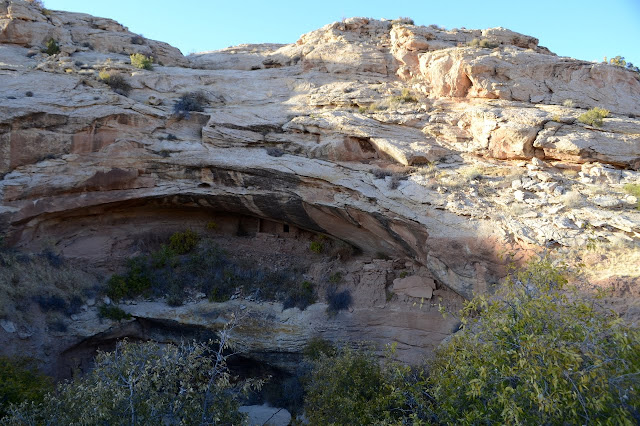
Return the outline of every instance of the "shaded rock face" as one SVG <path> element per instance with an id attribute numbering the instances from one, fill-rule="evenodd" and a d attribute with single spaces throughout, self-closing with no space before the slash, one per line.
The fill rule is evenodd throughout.
<path id="1" fill-rule="evenodd" d="M 411 262 L 421 271 L 413 282 L 399 282 L 397 296 L 405 304 L 385 307 L 385 289 L 392 283 L 372 270 L 356 283 L 370 300 L 328 324 L 322 306 L 293 314 L 274 307 L 258 330 L 291 328 L 275 337 L 248 332 L 246 346 L 255 353 L 298 353 L 309 337 L 318 334 L 336 340 L 404 341 L 406 359 L 418 360 L 455 328 L 430 309 L 405 310 L 417 300 L 442 297 L 448 300 L 488 292 L 504 277 L 509 260 L 521 261 L 541 247 L 582 248 L 594 239 L 636 245 L 640 239 L 640 218 L 633 200 L 622 193 L 622 185 L 640 181 L 640 82 L 637 73 L 618 67 L 557 57 L 531 37 L 500 28 L 481 30 L 448 30 L 357 18 L 334 23 L 304 35 L 296 43 L 245 45 L 185 57 L 169 45 L 136 36 L 114 21 L 80 14 L 41 10 L 24 1 L 0 1 L 0 227 L 7 243 L 24 250 L 38 250 L 45 242 L 76 261 L 99 266 L 109 271 L 135 251 L 130 241 L 140 233 L 203 227 L 212 218 L 223 216 L 268 221 L 341 240 L 359 248 L 367 257 L 389 257 Z M 140 304 L 130 310 L 136 318 L 207 326 L 207 322 L 191 311 L 180 317 L 165 305 L 145 311 Z M 201 110 L 175 115 L 173 108 L 181 95 L 200 91 L 207 99 Z M 595 105 L 612 111 L 600 128 L 582 124 L 577 117 Z M 120 95 L 99 79 L 99 71 L 122 75 L 132 88 L 128 96 Z M 130 65 L 131 52 L 155 56 L 154 70 L 139 70 Z M 112 324 L 96 326 L 72 332 L 74 342 L 108 331 Z M 52 37 L 60 44 L 61 53 L 49 57 L 40 51 Z M 617 197 L 614 201 L 594 198 L 593 185 Z M 486 39 L 494 49 L 470 47 L 473 39 Z M 129 334 L 148 339 L 148 334 L 130 330 Z"/>

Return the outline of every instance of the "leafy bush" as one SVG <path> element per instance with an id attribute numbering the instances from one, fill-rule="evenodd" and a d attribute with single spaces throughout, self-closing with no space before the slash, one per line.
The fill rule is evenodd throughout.
<path id="1" fill-rule="evenodd" d="M 174 250 L 168 245 L 162 243 L 161 248 L 151 254 L 151 266 L 154 268 L 162 268 L 166 266 L 176 267 L 178 263 L 178 253 Z"/>
<path id="2" fill-rule="evenodd" d="M 0 420 L 7 414 L 10 404 L 19 404 L 25 402 L 39 402 L 43 400 L 45 394 L 53 387 L 51 378 L 37 371 L 35 360 L 27 358 L 20 358 L 14 359 L 0 355 Z"/>
<path id="3" fill-rule="evenodd" d="M 131 86 L 122 75 L 118 74 L 112 74 L 102 70 L 99 74 L 99 79 L 105 83 L 115 92 L 119 94 L 127 97 L 132 88 Z"/>
<path id="4" fill-rule="evenodd" d="M 562 104 L 563 104 L 563 106 L 572 108 L 575 107 L 575 102 L 571 99 L 565 99 Z"/>
<path id="5" fill-rule="evenodd" d="M 326 299 L 328 305 L 327 309 L 327 313 L 331 316 L 335 316 L 339 311 L 349 309 L 352 303 L 352 297 L 349 290 L 347 289 L 343 291 L 339 292 L 332 286 L 327 292 Z"/>
<path id="6" fill-rule="evenodd" d="M 490 300 L 481 295 L 469 302 L 462 311 L 463 331 L 456 334 L 448 345 L 437 353 L 425 391 L 433 398 L 433 413 L 439 424 L 584 424 L 591 423 L 632 424 L 640 421 L 640 330 L 628 328 L 614 313 L 599 311 L 592 301 L 584 301 L 564 290 L 567 282 L 562 270 L 554 267 L 546 260 L 530 263 L 526 269 L 512 275 L 502 289 Z"/>
<path id="7" fill-rule="evenodd" d="M 101 318 L 105 318 L 110 319 L 116 321 L 127 320 L 133 317 L 120 308 L 114 305 L 101 305 L 98 310 L 98 313 Z"/>
<path id="8" fill-rule="evenodd" d="M 148 265 L 143 257 L 136 257 L 127 262 L 128 272 L 124 275 L 115 274 L 108 279 L 106 294 L 112 299 L 116 301 L 126 297 L 135 297 L 144 293 L 148 293 L 152 285 Z"/>
<path id="9" fill-rule="evenodd" d="M 308 341 L 303 351 L 303 355 L 309 360 L 314 361 L 318 360 L 322 357 L 334 357 L 337 353 L 337 349 L 330 341 L 318 337 L 314 337 Z"/>
<path id="10" fill-rule="evenodd" d="M 115 351 L 110 353 L 100 352 L 95 360 L 95 368 L 84 377 L 60 384 L 55 394 L 49 394 L 44 401 L 14 406 L 1 423 L 7 425 L 42 424 L 104 424 L 158 425 L 163 424 L 243 424 L 244 415 L 238 412 L 239 404 L 235 395 L 242 391 L 261 386 L 260 382 L 241 381 L 232 383 L 223 351 L 228 347 L 228 341 L 224 336 L 217 349 L 210 344 L 197 343 L 176 345 L 161 345 L 154 343 L 129 343 L 125 341 L 118 343 Z"/>
<path id="11" fill-rule="evenodd" d="M 600 127 L 603 125 L 603 119 L 609 116 L 610 111 L 599 107 L 595 107 L 582 114 L 578 117 L 578 121 L 585 124 Z"/>
<path id="12" fill-rule="evenodd" d="M 60 53 L 60 48 L 56 40 L 52 38 L 46 43 L 46 47 L 45 52 L 46 53 L 50 56 Z"/>
<path id="13" fill-rule="evenodd" d="M 153 69 L 152 65 L 153 63 L 153 59 L 144 55 L 139 53 L 135 53 L 130 55 L 131 64 L 135 67 L 140 69 L 151 70 Z"/>
<path id="14" fill-rule="evenodd" d="M 33 95 L 34 95 L 32 91 L 27 91 L 26 93 L 25 91 L 25 96 L 28 97 L 33 97 Z"/>
<path id="15" fill-rule="evenodd" d="M 374 354 L 368 351 L 343 348 L 335 357 L 321 353 L 313 363 L 313 371 L 306 387 L 305 412 L 310 424 L 329 425 L 395 424 L 402 411 L 393 409 L 404 405 L 402 393 L 399 392 L 401 381 L 394 377 L 395 368 L 383 368 Z"/>
<path id="16" fill-rule="evenodd" d="M 563 269 L 554 267 L 547 259 L 532 262 L 523 270 L 512 273 L 503 287 L 492 297 L 479 296 L 467 303 L 461 312 L 462 330 L 455 334 L 447 345 L 437 350 L 435 359 L 428 364 L 429 375 L 425 374 L 426 369 L 410 369 L 387 359 L 382 366 L 371 353 L 346 349 L 334 352 L 321 341 L 308 350 L 314 366 L 307 387 L 306 414 L 312 424 L 622 424 L 637 424 L 640 420 L 640 330 L 627 326 L 612 312 L 603 311 L 593 300 L 584 300 L 569 291 Z"/>
<path id="17" fill-rule="evenodd" d="M 320 241 L 312 241 L 310 244 L 310 250 L 315 253 L 318 254 L 322 253 L 324 249 L 324 246 L 322 242 Z"/>
<path id="18" fill-rule="evenodd" d="M 639 68 L 635 66 L 631 62 L 627 62 L 624 57 L 623 57 L 619 55 L 609 60 L 609 64 L 625 68 L 635 72 L 640 72 L 640 68 Z M 605 57 L 605 61 L 606 63 L 606 59 Z"/>
<path id="19" fill-rule="evenodd" d="M 177 232 L 171 235 L 169 243 L 169 248 L 174 252 L 180 255 L 185 254 L 193 250 L 197 245 L 200 239 L 199 235 L 195 232 L 189 229 L 183 232 Z"/>
<path id="20" fill-rule="evenodd" d="M 174 114 L 180 118 L 189 118 L 190 112 L 195 111 L 200 112 L 204 111 L 204 108 L 208 101 L 206 95 L 200 91 L 183 94 L 175 103 L 173 110 Z"/>
<path id="21" fill-rule="evenodd" d="M 486 48 L 491 49 L 495 48 L 499 46 L 499 44 L 491 42 L 490 40 L 486 39 L 481 39 L 475 38 L 468 43 L 469 47 L 482 48 Z"/>

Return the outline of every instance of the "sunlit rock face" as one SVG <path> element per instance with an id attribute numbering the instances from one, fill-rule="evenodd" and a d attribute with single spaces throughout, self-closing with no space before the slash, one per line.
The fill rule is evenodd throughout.
<path id="1" fill-rule="evenodd" d="M 640 214 L 622 186 L 640 180 L 640 81 L 637 73 L 619 67 L 559 57 L 538 45 L 537 39 L 500 28 L 481 30 L 451 30 L 360 18 L 334 23 L 304 35 L 295 44 L 244 45 L 186 56 L 170 45 L 140 37 L 113 21 L 81 14 L 41 10 L 25 1 L 0 2 L 0 225 L 7 243 L 20 249 L 37 251 L 46 243 L 73 261 L 100 266 L 108 275 L 134 253 L 137 235 L 186 228 L 203 229 L 210 218 L 244 218 L 257 224 L 251 233 L 283 236 L 261 227 L 260 221 L 342 241 L 362 251 L 357 280 L 350 283 L 358 297 L 352 309 L 328 320 L 322 302 L 302 312 L 275 305 L 246 305 L 267 322 L 247 326 L 243 342 L 253 353 L 298 353 L 310 337 L 320 335 L 335 340 L 398 341 L 406 360 L 417 360 L 455 329 L 455 320 L 443 319 L 433 307 L 441 299 L 452 306 L 476 294 L 488 292 L 506 275 L 506 266 L 546 247 L 568 252 L 597 240 L 636 247 L 640 236 Z M 125 306 L 137 319 L 207 329 L 220 308 L 199 300 L 175 310 L 158 301 Z M 99 322 L 90 308 L 86 327 L 75 321 L 65 345 L 102 333 L 149 335 L 139 331 L 122 332 L 111 322 Z M 176 115 L 176 103 L 183 94 L 201 91 L 207 99 L 200 110 Z M 117 93 L 99 78 L 99 71 L 122 75 L 131 87 L 128 97 Z M 581 123 L 578 116 L 595 106 L 611 111 L 601 127 Z M 139 70 L 129 63 L 132 52 L 154 56 L 154 70 Z M 411 285 L 393 284 L 403 264 L 410 264 Z M 41 51 L 52 37 L 60 45 L 60 53 L 50 56 Z M 13 342 L 18 334 L 0 330 L 0 341 Z M 390 258 L 397 266 L 376 264 L 371 258 Z M 232 235 L 241 222 L 224 219 Z M 26 338 L 19 347 L 38 346 Z M 384 293 L 398 287 L 389 301 Z"/>

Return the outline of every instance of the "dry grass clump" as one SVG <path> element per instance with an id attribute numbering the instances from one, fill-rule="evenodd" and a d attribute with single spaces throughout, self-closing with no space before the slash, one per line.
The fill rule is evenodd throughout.
<path id="1" fill-rule="evenodd" d="M 385 99 L 371 103 L 367 106 L 359 106 L 358 112 L 363 114 L 368 113 L 373 113 L 390 110 L 392 111 L 397 108 L 400 104 L 413 103 L 419 103 L 418 99 L 411 90 L 407 88 L 403 88 L 400 95 L 389 96 Z"/>
<path id="2" fill-rule="evenodd" d="M 189 118 L 191 112 L 202 112 L 207 104 L 208 103 L 208 99 L 205 93 L 201 91 L 196 91 L 183 94 L 174 104 L 173 111 L 175 116 L 176 116 L 180 119 L 185 118 Z"/>
<path id="3" fill-rule="evenodd" d="M 60 256 L 49 250 L 44 251 L 38 254 L 27 254 L 11 250 L 0 250 L 0 318 L 23 320 L 28 320 L 26 313 L 33 305 L 37 305 L 43 312 L 52 314 L 61 313 L 67 315 L 77 312 L 89 293 L 99 285 L 96 277 L 70 264 Z"/>
<path id="4" fill-rule="evenodd" d="M 636 197 L 638 201 L 636 208 L 640 211 L 640 184 L 636 183 L 635 184 L 631 183 L 629 183 L 624 185 L 623 189 L 629 194 Z"/>
<path id="5" fill-rule="evenodd" d="M 418 100 L 411 92 L 408 88 L 403 88 L 401 94 L 401 95 L 391 97 L 390 102 L 394 103 L 398 103 L 402 102 L 407 103 L 414 103 L 418 102 Z"/>
<path id="6" fill-rule="evenodd" d="M 486 48 L 491 49 L 495 48 L 499 46 L 499 44 L 491 42 L 490 40 L 486 39 L 481 39 L 475 38 L 472 40 L 467 44 L 471 47 L 478 48 Z"/>
<path id="7" fill-rule="evenodd" d="M 560 199 L 561 203 L 565 205 L 568 208 L 577 208 L 582 206 L 584 202 L 584 198 L 582 194 L 577 191 L 573 190 L 565 193 Z"/>
<path id="8" fill-rule="evenodd" d="M 408 17 L 400 17 L 397 19 L 395 19 L 391 21 L 391 24 L 394 25 L 415 25 L 414 22 L 414 20 Z"/>
<path id="9" fill-rule="evenodd" d="M 131 86 L 121 74 L 117 74 L 105 71 L 100 71 L 99 76 L 99 80 L 107 84 L 114 92 L 127 97 L 132 88 Z"/>
<path id="10" fill-rule="evenodd" d="M 439 171 L 435 163 L 430 162 L 425 165 L 421 167 L 416 167 L 414 172 L 426 179 L 430 179 L 435 178 L 438 176 Z"/>

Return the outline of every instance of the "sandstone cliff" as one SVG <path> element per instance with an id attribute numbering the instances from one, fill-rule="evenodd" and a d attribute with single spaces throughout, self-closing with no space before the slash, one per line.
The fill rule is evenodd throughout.
<path id="1" fill-rule="evenodd" d="M 454 323 L 440 320 L 436 311 L 408 308 L 435 289 L 466 297 L 488 291 L 504 277 L 509 259 L 523 260 L 534 252 L 549 250 L 576 263 L 585 263 L 588 277 L 618 283 L 610 302 L 634 319 L 640 311 L 637 301 L 640 219 L 637 198 L 624 192 L 624 184 L 640 184 L 640 76 L 617 66 L 557 57 L 531 37 L 500 28 L 481 30 L 453 30 L 357 17 L 325 26 L 288 45 L 245 45 L 183 57 L 174 47 L 138 36 L 112 20 L 67 12 L 42 10 L 22 0 L 0 0 L 0 223 L 7 244 L 27 250 L 39 250 L 46 242 L 68 259 L 112 268 L 135 251 L 132 243 L 138 234 L 188 226 L 204 227 L 207 215 L 229 214 L 285 224 L 347 242 L 373 257 L 387 256 L 409 262 L 418 284 L 396 283 L 403 300 L 389 303 L 372 296 L 335 324 L 306 327 L 300 323 L 323 323 L 313 309 L 294 321 L 291 313 L 256 308 L 272 324 L 289 324 L 296 330 L 253 340 L 254 350 L 295 352 L 309 335 L 321 331 L 334 338 L 356 339 L 365 330 L 373 330 L 371 340 L 403 339 L 414 358 L 449 334 Z M 184 307 L 185 316 L 147 304 L 130 308 L 135 317 L 200 324 L 210 308 Z M 176 115 L 176 103 L 184 93 L 202 92 L 207 100 L 204 110 Z M 113 91 L 98 75 L 102 71 L 122 75 L 131 87 L 128 97 Z M 579 122 L 578 117 L 593 106 L 611 110 L 600 128 Z M 392 267 L 367 262 L 363 267 L 385 276 L 369 292 L 384 291 Z M 132 52 L 155 57 L 154 70 L 139 70 L 129 63 Z M 60 53 L 49 56 L 41 51 L 52 38 L 60 45 Z M 109 329 L 92 323 L 76 335 L 89 336 Z M 493 48 L 472 47 L 474 38 Z"/>

